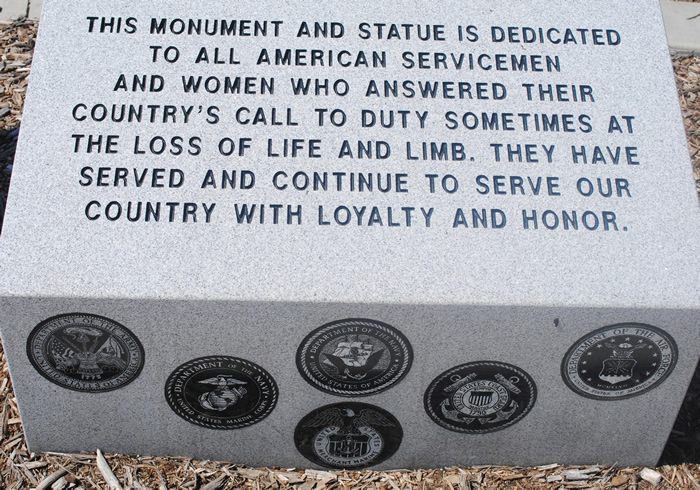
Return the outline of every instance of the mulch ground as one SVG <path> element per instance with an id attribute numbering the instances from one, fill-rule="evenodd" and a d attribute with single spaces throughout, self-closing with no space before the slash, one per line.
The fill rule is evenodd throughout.
<path id="1" fill-rule="evenodd" d="M 640 489 L 661 488 L 700 489 L 700 369 L 696 373 L 658 468 L 628 468 L 605 466 L 566 466 L 555 464 L 537 467 L 457 467 L 412 471 L 322 471 L 276 468 L 249 468 L 238 464 L 175 458 L 155 458 L 118 455 L 103 455 L 99 452 L 87 454 L 32 454 L 27 449 L 4 354 L 0 343 L 0 488 L 10 489 L 31 488 L 59 490 L 84 488 L 169 489 L 181 488 L 211 490 L 229 488 L 274 489 L 292 488 L 305 490 L 320 489 L 366 489 L 442 488 L 446 490 L 493 488 L 635 488 Z M 37 24 L 29 19 L 0 24 L 0 196 L 0 231 L 31 63 Z M 677 84 L 696 181 L 700 193 L 700 57 L 676 55 L 673 60 Z"/>

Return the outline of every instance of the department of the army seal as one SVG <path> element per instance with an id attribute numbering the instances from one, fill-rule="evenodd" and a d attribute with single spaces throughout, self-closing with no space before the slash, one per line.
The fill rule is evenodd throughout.
<path id="1" fill-rule="evenodd" d="M 235 429 L 245 427 L 259 422 L 270 414 L 277 402 L 278 396 L 277 384 L 267 371 L 253 363 L 243 359 L 225 356 L 209 356 L 192 360 L 176 368 L 168 378 L 165 387 L 165 396 L 172 410 L 187 421 L 200 426 L 216 429 Z"/>
<path id="2" fill-rule="evenodd" d="M 565 383 L 575 392 L 586 397 L 601 400 L 618 400 L 640 395 L 654 388 L 664 381 L 674 369 L 678 355 L 677 345 L 672 337 L 664 331 L 654 326 L 638 323 L 621 323 L 600 328 L 579 339 L 567 352 L 562 362 L 561 371 Z"/>
<path id="3" fill-rule="evenodd" d="M 460 365 L 442 373 L 429 385 L 424 397 L 425 410 L 434 422 L 447 429 L 457 432 L 476 434 L 500 430 L 515 424 L 529 413 L 536 401 L 536 386 L 531 377 L 520 368 L 504 363 L 492 361 L 480 361 Z"/>
<path id="4" fill-rule="evenodd" d="M 399 448 L 403 435 L 402 427 L 396 418 L 388 412 L 378 407 L 364 403 L 346 402 L 321 407 L 306 415 L 297 425 L 294 436 L 295 444 L 300 453 L 311 461 L 324 467 L 340 469 L 357 469 L 375 465 L 391 457 Z"/>
<path id="5" fill-rule="evenodd" d="M 38 324 L 29 335 L 27 343 L 27 353 L 30 361 L 40 374 L 55 384 L 72 390 L 84 392 L 105 392 L 120 388 L 134 380 L 140 373 L 144 364 L 144 349 L 134 334 L 124 326 L 110 319 L 98 315 L 82 313 L 72 313 L 54 316 Z"/>
<path id="6" fill-rule="evenodd" d="M 359 319 L 346 319 L 326 324 L 310 333 L 303 341 L 298 349 L 296 358 L 298 370 L 307 382 L 322 391 L 341 396 L 366 396 L 386 390 L 401 380 L 410 369 L 413 357 L 412 349 L 406 337 L 394 327 L 375 320 Z"/>

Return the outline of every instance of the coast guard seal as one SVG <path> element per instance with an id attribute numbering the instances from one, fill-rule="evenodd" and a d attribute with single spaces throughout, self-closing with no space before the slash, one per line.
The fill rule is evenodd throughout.
<path id="1" fill-rule="evenodd" d="M 375 320 L 359 319 L 346 319 L 326 324 L 310 333 L 303 341 L 298 349 L 296 359 L 298 369 L 305 380 L 313 386 L 328 393 L 344 396 L 363 396 L 378 393 L 388 389 L 402 379 L 410 369 L 413 357 L 412 349 L 406 337 L 394 327 Z"/>
<path id="2" fill-rule="evenodd" d="M 672 337 L 664 331 L 654 326 L 638 323 L 621 323 L 598 329 L 579 339 L 567 352 L 562 362 L 561 370 L 562 376 L 567 386 L 575 392 L 586 397 L 601 400 L 618 400 L 640 395 L 654 388 L 664 381 L 674 369 L 678 355 L 677 345 Z"/>
<path id="3" fill-rule="evenodd" d="M 480 361 L 460 365 L 442 373 L 429 385 L 424 397 L 424 408 L 433 421 L 444 428 L 457 432 L 476 434 L 497 431 L 513 425 L 529 413 L 536 401 L 536 386 L 531 377 L 520 368 L 504 363 L 492 361 Z"/>
<path id="4" fill-rule="evenodd" d="M 324 467 L 342 469 L 358 469 L 377 464 L 389 458 L 399 449 L 403 435 L 403 430 L 397 419 L 388 412 L 378 407 L 363 403 L 347 402 L 324 406 L 309 413 L 297 425 L 294 436 L 295 444 L 300 453 L 311 461 Z"/>
<path id="5" fill-rule="evenodd" d="M 204 427 L 216 429 L 235 429 L 248 426 L 259 422 L 270 414 L 277 402 L 278 390 L 276 382 L 264 369 L 249 361 L 239 358 L 224 356 L 210 356 L 195 359 L 183 364 L 173 371 L 166 381 L 165 396 L 172 410 L 178 415 L 189 422 Z"/>
<path id="6" fill-rule="evenodd" d="M 31 363 L 40 374 L 53 383 L 68 389 L 84 392 L 104 392 L 121 388 L 135 379 L 141 372 L 144 362 L 144 349 L 134 334 L 124 326 L 108 318 L 92 314 L 80 313 L 71 313 L 52 317 L 38 324 L 29 335 L 27 342 L 27 354 Z"/>

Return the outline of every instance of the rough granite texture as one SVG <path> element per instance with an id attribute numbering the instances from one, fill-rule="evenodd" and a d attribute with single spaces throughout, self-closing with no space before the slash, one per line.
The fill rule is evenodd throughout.
<path id="1" fill-rule="evenodd" d="M 537 1 L 500 8 L 489 3 L 423 5 L 410 1 L 311 4 L 242 2 L 223 10 L 214 1 L 192 6 L 174 1 L 152 6 L 115 0 L 107 12 L 86 1 L 45 1 L 0 248 L 0 327 L 31 451 L 104 451 L 195 456 L 257 465 L 310 466 L 293 445 L 296 422 L 317 407 L 345 400 L 312 388 L 297 372 L 294 355 L 302 339 L 319 325 L 346 318 L 370 318 L 394 326 L 407 337 L 414 351 L 413 367 L 401 382 L 381 394 L 351 399 L 382 407 L 400 420 L 404 434 L 400 449 L 379 468 L 486 464 L 591 463 L 654 464 L 660 454 L 698 360 L 700 309 L 698 207 L 661 16 L 655 1 L 595 2 L 568 7 Z M 101 315 L 123 324 L 144 344 L 144 371 L 130 384 L 108 393 L 81 393 L 60 388 L 39 375 L 26 356 L 27 337 L 37 324 L 56 315 L 77 312 Z M 574 342 L 598 328 L 627 322 L 653 325 L 668 333 L 679 347 L 676 368 L 662 384 L 637 397 L 611 401 L 588 399 L 567 388 L 560 373 L 562 359 Z M 280 386 L 277 408 L 259 424 L 233 431 L 216 431 L 188 423 L 173 413 L 162 394 L 167 376 L 190 359 L 215 355 L 242 357 L 265 368 Z M 453 366 L 474 361 L 501 361 L 523 368 L 537 384 L 537 400 L 530 414 L 504 430 L 483 434 L 452 433 L 433 423 L 423 409 L 423 394 L 432 380 Z M 508 90 L 503 100 L 365 96 L 369 81 L 399 80 L 471 82 L 500 83 Z M 406 173 L 405 192 L 291 190 L 291 176 L 299 171 Z M 280 36 L 219 36 L 149 33 L 152 18 L 281 20 Z M 513 130 L 445 128 L 445 112 L 464 113 L 573 114 L 572 131 L 523 130 L 519 115 L 513 116 Z M 545 29 L 612 29 L 621 36 L 618 44 L 491 43 L 491 26 Z M 198 221 L 183 223 L 182 203 L 172 221 L 152 222 L 104 219 L 105 208 L 112 201 L 197 203 Z M 275 94 L 183 94 L 182 77 L 275 77 Z M 535 73 L 509 70 L 455 69 L 451 55 L 504 55 L 508 69 L 512 55 L 560 57 L 561 71 Z M 79 104 L 176 105 L 176 122 L 121 122 L 94 122 Z M 98 167 L 138 169 L 166 168 L 165 188 L 152 188 L 150 169 L 143 187 L 95 186 Z M 377 40 L 376 23 L 444 24 L 445 41 Z M 523 85 L 556 84 L 592 86 L 595 103 L 528 100 Z M 348 96 L 294 96 L 289 78 L 345 79 L 351 87 Z M 310 66 L 311 54 L 306 51 L 305 66 L 274 66 L 274 49 L 312 49 L 332 51 L 333 66 Z M 462 143 L 466 161 L 408 159 L 406 142 L 418 156 L 421 142 Z M 626 179 L 631 196 L 583 197 L 575 188 L 578 179 Z M 609 230 L 563 229 L 562 212 L 616 213 Z M 362 110 L 410 111 L 406 128 L 362 128 Z M 511 195 L 508 180 L 501 195 L 479 194 L 478 175 L 493 176 L 522 176 L 526 195 Z M 273 139 L 273 152 L 282 153 L 282 138 L 319 139 L 321 158 L 308 158 L 308 140 L 297 157 L 268 157 L 267 138 Z M 137 18 L 135 33 L 88 32 L 89 18 L 105 15 Z M 243 204 L 283 204 L 279 224 L 273 224 L 273 208 L 266 207 L 265 223 L 238 224 L 234 209 Z M 301 21 L 343 23 L 343 38 L 297 38 Z M 116 89 L 122 73 L 130 90 L 134 74 L 162 76 L 165 89 L 154 93 Z M 156 136 L 184 138 L 182 155 L 149 155 L 146 143 Z M 473 227 L 470 210 L 497 209 L 508 218 L 503 229 Z M 522 210 L 559 213 L 559 228 L 523 228 Z M 387 142 L 393 151 L 388 159 L 356 158 L 357 140 Z M 221 188 L 221 170 L 255 172 L 254 189 Z M 447 69 L 403 69 L 402 53 L 409 51 L 435 67 L 435 53 L 447 53 Z M 368 206 L 362 226 L 335 224 L 333 209 Z M 508 162 L 506 144 L 536 144 L 538 162 Z M 600 148 L 608 163 L 572 163 L 571 145 Z M 343 109 L 349 118 L 344 127 L 319 126 L 316 108 Z M 235 119 L 240 107 L 264 110 L 268 124 L 242 124 Z M 342 68 L 336 55 L 346 49 L 354 62 L 359 51 L 368 52 L 370 67 Z M 154 62 L 152 46 L 176 46 L 181 52 L 177 63 Z M 228 61 L 231 47 L 237 64 L 193 63 L 202 47 Z M 479 42 L 457 41 L 457 26 L 478 28 Z M 461 183 L 455 193 L 442 192 L 439 180 L 448 173 Z M 226 136 L 236 141 L 236 153 L 222 157 L 216 146 Z M 167 188 L 169 169 L 181 170 L 186 179 L 180 188 Z M 287 224 L 286 205 L 303 207 L 301 224 Z M 85 152 L 86 135 L 102 135 L 102 151 Z M 289 188 L 278 191 L 270 184 L 276 172 L 286 171 Z M 371 68 L 372 51 L 386 51 L 387 68 Z M 289 109 L 297 126 L 271 125 L 271 108 L 283 122 Z M 338 158 L 343 140 L 351 141 L 355 158 Z M 190 137 L 201 138 L 199 155 L 186 155 Z M 93 167 L 93 185 L 82 186 L 81 168 Z M 539 195 L 533 195 L 526 177 L 543 178 Z M 548 195 L 546 177 L 558 177 L 558 195 Z M 203 220 L 202 203 L 216 203 L 210 223 Z M 470 225 L 454 227 L 457 207 L 463 209 Z M 217 188 L 201 188 L 209 168 L 217 179 Z M 372 40 L 360 39 L 358 25 L 368 22 Z M 434 194 L 429 191 L 425 174 L 439 174 Z M 256 64 L 263 47 L 269 51 L 272 65 Z M 104 143 L 108 134 L 120 136 L 108 155 Z M 239 156 L 239 138 L 251 138 L 250 149 Z M 415 207 L 410 229 L 400 207 Z M 383 222 L 367 226 L 373 205 Z M 215 125 L 205 122 L 213 105 L 220 120 Z M 420 208 L 435 208 L 428 228 Z M 429 111 L 422 130 L 414 111 Z M 388 226 L 387 207 L 391 207 L 399 226 Z M 556 145 L 549 163 L 541 145 Z M 624 147 L 634 147 L 633 162 L 627 164 Z M 195 107 L 185 124 L 180 107 Z M 147 153 L 133 154 L 136 136 Z M 621 131 L 609 130 L 611 116 L 616 116 Z M 504 144 L 497 162 L 491 144 Z M 631 135 L 622 116 L 633 116 Z M 76 153 L 76 134 L 85 134 Z M 621 147 L 619 164 L 610 158 Z"/>

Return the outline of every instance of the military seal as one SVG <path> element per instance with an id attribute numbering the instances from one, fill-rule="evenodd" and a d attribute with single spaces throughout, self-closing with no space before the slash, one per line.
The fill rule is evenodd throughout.
<path id="1" fill-rule="evenodd" d="M 561 373 L 566 385 L 575 392 L 585 397 L 601 400 L 618 400 L 640 395 L 658 386 L 671 374 L 677 362 L 678 350 L 674 339 L 666 332 L 654 326 L 638 323 L 620 323 L 598 329 L 577 340 L 567 352 L 562 362 Z"/>
<path id="2" fill-rule="evenodd" d="M 204 427 L 215 429 L 235 429 L 245 427 L 259 422 L 269 415 L 277 403 L 278 395 L 277 384 L 267 371 L 252 362 L 239 358 L 224 356 L 210 356 L 195 359 L 183 364 L 174 370 L 168 378 L 165 387 L 165 397 L 172 410 L 178 415 L 189 422 Z"/>
<path id="3" fill-rule="evenodd" d="M 424 397 L 424 406 L 427 413 L 435 423 L 447 429 L 457 432 L 476 434 L 491 432 L 507 428 L 520 420 L 530 412 L 536 400 L 536 386 L 531 377 L 520 368 L 504 363 L 492 361 L 480 361 L 460 365 L 442 373 L 430 383 Z"/>
<path id="4" fill-rule="evenodd" d="M 406 337 L 394 327 L 375 320 L 359 319 L 346 319 L 325 324 L 312 332 L 303 340 L 297 351 L 296 361 L 298 369 L 304 379 L 313 386 L 325 392 L 342 396 L 364 396 L 382 392 L 399 382 L 407 373 L 411 367 L 413 356 L 412 349 Z"/>
<path id="5" fill-rule="evenodd" d="M 378 407 L 363 403 L 347 402 L 324 406 L 309 413 L 297 425 L 294 436 L 295 444 L 300 453 L 311 461 L 324 467 L 342 469 L 360 469 L 377 464 L 391 457 L 399 448 L 403 435 L 402 427 L 396 418 L 388 412 Z"/>
<path id="6" fill-rule="evenodd" d="M 110 319 L 98 315 L 82 313 L 69 313 L 55 316 L 41 322 L 31 332 L 27 341 L 27 354 L 31 363 L 40 374 L 53 383 L 68 389 L 84 392 L 104 392 L 121 388 L 134 380 L 140 373 L 144 364 L 144 351 L 142 345 L 133 333 L 124 326 Z"/>

